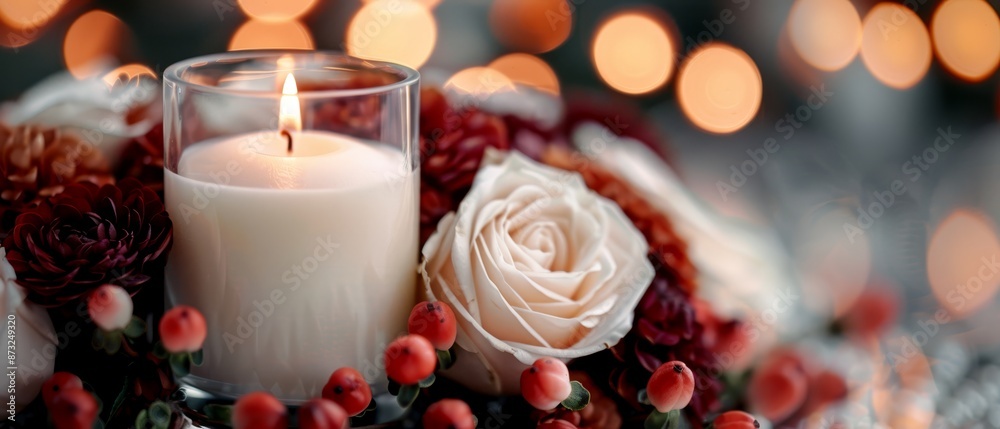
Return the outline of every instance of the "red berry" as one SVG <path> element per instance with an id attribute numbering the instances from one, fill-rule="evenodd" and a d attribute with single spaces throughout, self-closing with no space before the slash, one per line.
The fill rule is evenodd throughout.
<path id="1" fill-rule="evenodd" d="M 358 371 L 350 367 L 343 367 L 335 371 L 329 378 L 322 391 L 322 397 L 335 402 L 343 408 L 349 416 L 355 416 L 365 411 L 372 400 L 372 393 L 369 385 Z"/>
<path id="2" fill-rule="evenodd" d="M 752 415 L 742 411 L 730 411 L 719 415 L 713 422 L 714 429 L 755 429 L 760 427 L 760 425 Z"/>
<path id="3" fill-rule="evenodd" d="M 755 412 L 773 422 L 780 422 L 789 417 L 804 404 L 807 395 L 808 387 L 806 375 L 794 366 L 778 365 L 761 366 L 755 371 L 748 385 L 748 400 L 751 407 Z"/>
<path id="4" fill-rule="evenodd" d="M 578 429 L 578 427 L 572 423 L 565 420 L 559 419 L 554 419 L 539 423 L 536 429 Z"/>
<path id="5" fill-rule="evenodd" d="M 203 316 L 197 309 L 183 305 L 172 308 L 165 313 L 159 324 L 159 332 L 164 346 L 170 353 L 194 352 L 201 349 L 207 335 L 206 321 Z"/>
<path id="6" fill-rule="evenodd" d="M 447 304 L 440 302 L 425 302 L 418 303 L 412 310 L 408 320 L 408 330 L 410 334 L 420 335 L 426 338 L 439 350 L 448 350 L 453 346 L 457 335 L 457 324 L 455 316 L 452 310 Z"/>
<path id="7" fill-rule="evenodd" d="M 848 333 L 862 337 L 875 337 L 883 333 L 892 326 L 897 317 L 899 304 L 897 295 L 892 291 L 887 289 L 872 289 L 864 292 L 859 296 L 851 308 L 845 315 L 843 320 L 845 329 Z"/>
<path id="8" fill-rule="evenodd" d="M 829 404 L 839 401 L 847 396 L 848 390 L 846 382 L 840 374 L 829 370 L 823 370 L 809 377 L 808 383 L 809 385 L 806 403 L 803 407 L 802 414 L 809 414 Z"/>
<path id="9" fill-rule="evenodd" d="M 663 364 L 653 373 L 647 385 L 647 393 L 650 403 L 661 413 L 682 409 L 687 406 L 692 398 L 694 390 L 694 377 L 692 371 L 681 361 L 672 361 Z"/>
<path id="10" fill-rule="evenodd" d="M 553 409 L 569 396 L 572 390 L 568 369 L 562 361 L 552 358 L 543 358 L 535 361 L 533 365 L 522 372 L 520 379 L 522 397 L 531 405 L 540 410 L 548 410 Z"/>
<path id="11" fill-rule="evenodd" d="M 47 380 L 42 384 L 42 394 L 43 400 L 47 407 L 51 408 L 53 403 L 53 399 L 61 392 L 74 389 L 82 389 L 83 385 L 82 380 L 77 376 L 68 372 L 56 372 Z"/>
<path id="12" fill-rule="evenodd" d="M 98 407 L 97 402 L 91 393 L 81 388 L 73 388 L 65 390 L 54 396 L 49 412 L 57 429 L 90 429 L 93 425 L 98 415 Z"/>
<path id="13" fill-rule="evenodd" d="M 304 429 L 342 429 L 347 427 L 348 419 L 348 415 L 342 407 L 333 401 L 322 398 L 315 398 L 304 403 L 298 410 L 299 428 Z"/>
<path id="14" fill-rule="evenodd" d="M 475 420 L 470 408 L 464 401 L 456 399 L 443 399 L 431 405 L 427 410 L 422 419 L 424 429 L 475 429 Z"/>
<path id="15" fill-rule="evenodd" d="M 395 340 L 388 346 L 384 354 L 386 373 L 391 380 L 403 385 L 415 384 L 433 374 L 437 364 L 437 356 L 433 345 L 424 337 L 417 335 L 406 335 Z"/>
<path id="16" fill-rule="evenodd" d="M 88 297 L 88 313 L 97 326 L 106 331 L 114 331 L 124 329 L 131 320 L 133 309 L 133 302 L 128 293 L 120 286 L 105 284 L 94 290 Z"/>
<path id="17" fill-rule="evenodd" d="M 287 411 L 285 406 L 273 396 L 265 392 L 253 392 L 239 398 L 233 407 L 232 422 L 234 429 L 287 429 Z"/>

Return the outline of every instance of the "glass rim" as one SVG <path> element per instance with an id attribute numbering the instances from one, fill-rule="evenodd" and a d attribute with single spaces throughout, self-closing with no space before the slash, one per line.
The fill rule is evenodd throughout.
<path id="1" fill-rule="evenodd" d="M 420 75 L 417 70 L 401 64 L 355 57 L 339 51 L 313 50 L 291 50 L 267 49 L 265 50 L 244 50 L 198 56 L 173 63 L 164 70 L 163 77 L 164 83 L 169 82 L 177 85 L 196 89 L 203 92 L 231 96 L 273 98 L 282 95 L 280 89 L 273 91 L 259 91 L 242 89 L 226 88 L 194 82 L 182 76 L 183 72 L 190 70 L 197 66 L 213 63 L 226 62 L 233 62 L 244 59 L 249 60 L 260 58 L 287 56 L 297 57 L 306 56 L 321 56 L 350 61 L 350 65 L 363 65 L 365 70 L 377 70 L 386 71 L 399 80 L 386 84 L 360 88 L 328 89 L 299 91 L 297 95 L 300 99 L 319 98 L 330 98 L 375 95 L 411 86 L 419 82 Z M 345 61 L 340 65 L 349 63 Z"/>

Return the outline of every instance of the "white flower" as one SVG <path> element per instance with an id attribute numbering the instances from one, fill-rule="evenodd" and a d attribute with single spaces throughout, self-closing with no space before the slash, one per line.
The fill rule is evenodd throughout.
<path id="1" fill-rule="evenodd" d="M 125 143 L 148 132 L 153 126 L 162 121 L 161 89 L 158 80 L 146 77 L 131 81 L 112 90 L 107 81 L 99 77 L 78 80 L 67 71 L 50 76 L 26 91 L 17 101 L 4 104 L 0 110 L 0 121 L 9 125 L 33 124 L 62 129 L 99 149 L 112 164 L 116 164 Z"/>
<path id="2" fill-rule="evenodd" d="M 40 391 L 42 384 L 52 375 L 58 340 L 51 321 L 45 309 L 25 300 L 26 295 L 21 287 L 15 283 L 16 275 L 13 268 L 7 260 L 5 248 L 0 247 L 0 307 L 4 308 L 4 342 L 10 345 L 10 341 L 14 341 L 15 363 L 7 362 L 4 366 L 17 367 L 15 378 L 16 410 L 21 410 L 33 400 Z"/>
<path id="3" fill-rule="evenodd" d="M 587 157 L 625 181 L 656 209 L 668 217 L 677 232 L 688 244 L 688 254 L 698 272 L 698 293 L 718 313 L 747 320 L 775 315 L 777 320 L 767 322 L 776 330 L 795 323 L 781 323 L 793 317 L 796 308 L 802 308 L 802 302 L 788 302 L 800 295 L 792 262 L 774 231 L 765 226 L 745 224 L 717 213 L 696 197 L 656 154 L 641 142 L 626 137 L 616 137 L 601 124 L 585 123 L 575 129 L 571 138 Z M 758 344 L 755 349 L 765 349 L 764 344 Z M 776 307 L 776 299 L 783 299 L 782 303 Z M 603 144 L 588 144 L 597 141 Z"/>
<path id="4" fill-rule="evenodd" d="M 634 308 L 655 274 L 647 258 L 648 244 L 617 205 L 589 190 L 577 174 L 541 165 L 514 151 L 507 155 L 492 150 L 486 154 L 473 186 L 457 211 L 447 214 L 423 249 L 424 263 L 421 269 L 428 298 L 447 302 L 455 311 L 458 322 L 458 360 L 446 374 L 476 391 L 495 394 L 517 394 L 521 372 L 538 358 L 545 356 L 567 360 L 592 354 L 616 344 L 631 328 Z"/>

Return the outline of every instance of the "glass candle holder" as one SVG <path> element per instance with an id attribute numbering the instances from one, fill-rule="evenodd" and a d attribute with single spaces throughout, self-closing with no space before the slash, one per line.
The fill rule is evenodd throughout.
<path id="1" fill-rule="evenodd" d="M 385 383 L 381 355 L 389 341 L 406 331 L 407 316 L 415 301 L 419 203 L 418 115 L 419 73 L 407 67 L 323 52 L 246 51 L 195 58 L 172 65 L 164 72 L 165 201 L 175 228 L 166 277 L 168 306 L 190 305 L 203 313 L 209 327 L 202 361 L 182 383 L 220 397 L 234 397 L 256 390 L 267 390 L 290 405 L 318 395 L 332 371 L 344 366 L 356 367 L 377 390 Z"/>

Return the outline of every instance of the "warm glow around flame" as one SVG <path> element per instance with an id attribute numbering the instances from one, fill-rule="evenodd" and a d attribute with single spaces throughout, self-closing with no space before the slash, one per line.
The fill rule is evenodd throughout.
<path id="1" fill-rule="evenodd" d="M 279 128 L 283 131 L 301 131 L 302 127 L 302 123 L 300 102 L 297 93 L 297 86 L 293 74 L 289 73 L 285 79 L 280 100 L 279 111 Z"/>

